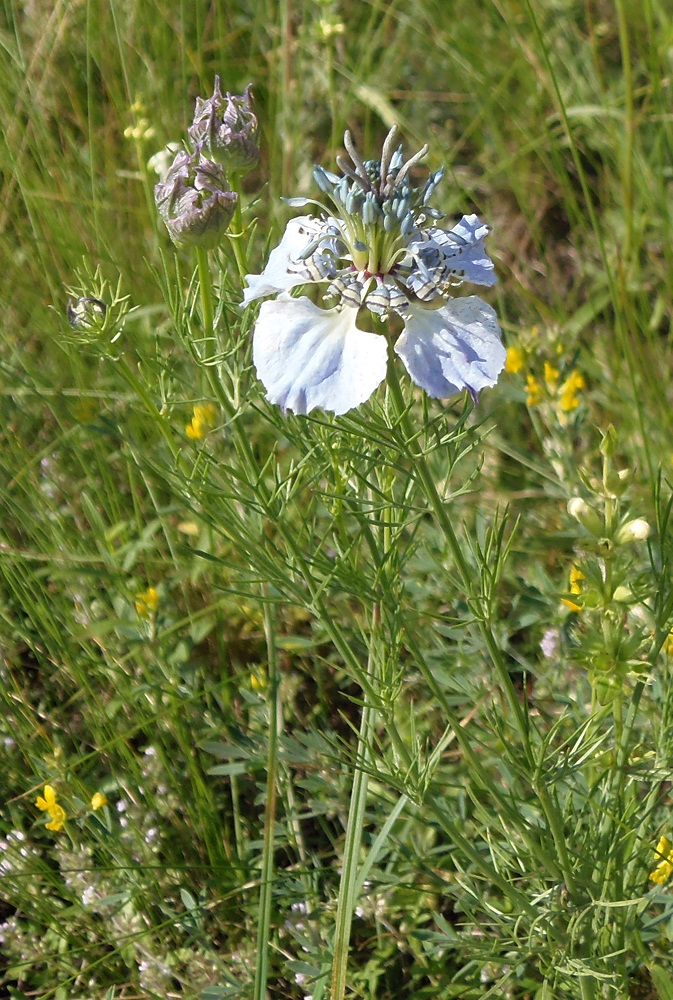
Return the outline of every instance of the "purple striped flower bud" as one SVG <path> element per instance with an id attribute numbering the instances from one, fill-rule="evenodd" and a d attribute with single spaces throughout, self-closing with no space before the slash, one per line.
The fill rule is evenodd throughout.
<path id="1" fill-rule="evenodd" d="M 194 120 L 188 131 L 192 143 L 230 171 L 244 173 L 254 167 L 259 161 L 260 153 L 257 141 L 258 123 L 251 106 L 251 90 L 249 85 L 241 96 L 227 93 L 225 98 L 221 93 L 219 76 L 215 76 L 213 96 L 206 100 L 197 97 Z"/>
<path id="2" fill-rule="evenodd" d="M 156 185 L 154 191 L 156 204 L 174 244 L 179 247 L 199 247 L 210 249 L 218 245 L 234 214 L 237 197 L 230 189 L 223 167 L 218 163 L 203 157 L 199 151 L 191 153 L 181 149 L 176 155 L 164 178 Z"/>

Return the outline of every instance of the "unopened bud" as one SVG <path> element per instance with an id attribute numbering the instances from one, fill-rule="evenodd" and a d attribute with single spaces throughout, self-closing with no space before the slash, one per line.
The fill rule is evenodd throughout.
<path id="1" fill-rule="evenodd" d="M 567 506 L 568 513 L 577 520 L 589 531 L 596 536 L 601 536 L 604 532 L 604 527 L 603 523 L 598 515 L 582 498 L 574 497 L 569 500 Z"/>
<path id="2" fill-rule="evenodd" d="M 650 525 L 644 518 L 637 518 L 623 524 L 618 530 L 615 537 L 615 544 L 620 545 L 636 541 L 642 541 L 648 538 L 650 531 Z"/>
<path id="3" fill-rule="evenodd" d="M 203 158 L 199 152 L 191 154 L 181 149 L 162 181 L 155 186 L 154 193 L 157 207 L 176 246 L 181 247 L 201 247 L 207 250 L 218 245 L 234 214 L 237 199 L 237 195 L 231 191 L 223 168 L 219 163 Z"/>
<path id="4" fill-rule="evenodd" d="M 227 93 L 225 98 L 221 93 L 219 76 L 215 76 L 213 96 L 206 100 L 197 97 L 193 124 L 187 129 L 191 140 L 194 145 L 229 170 L 242 173 L 248 171 L 258 163 L 260 156 L 257 140 L 258 124 L 251 106 L 251 89 L 249 85 L 241 96 Z"/>
<path id="5" fill-rule="evenodd" d="M 594 675 L 592 678 L 592 684 L 598 701 L 600 705 L 604 706 L 613 701 L 619 691 L 622 683 L 617 679 L 604 675 Z"/>
<path id="6" fill-rule="evenodd" d="M 88 331 L 103 328 L 107 312 L 107 305 L 103 300 L 90 296 L 83 296 L 76 299 L 69 298 L 67 305 L 67 316 L 72 328 Z"/>
<path id="7" fill-rule="evenodd" d="M 628 603 L 632 601 L 633 597 L 633 592 L 627 586 L 621 585 L 616 587 L 613 596 L 614 601 L 621 603 Z"/>
<path id="8" fill-rule="evenodd" d="M 617 445 L 617 434 L 613 425 L 611 423 L 603 436 L 600 447 L 600 452 L 606 457 L 612 457 L 615 453 Z"/>

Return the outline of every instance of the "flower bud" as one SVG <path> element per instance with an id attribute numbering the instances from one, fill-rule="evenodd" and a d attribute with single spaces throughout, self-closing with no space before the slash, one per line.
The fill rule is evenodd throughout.
<path id="1" fill-rule="evenodd" d="M 615 539 L 615 544 L 620 545 L 635 541 L 641 541 L 647 539 L 650 533 L 650 525 L 644 518 L 637 518 L 623 524 L 618 530 Z"/>
<path id="2" fill-rule="evenodd" d="M 592 684 L 598 701 L 600 705 L 604 706 L 613 701 L 620 689 L 621 683 L 618 679 L 604 675 L 594 675 L 592 678 Z"/>
<path id="3" fill-rule="evenodd" d="M 237 197 L 230 189 L 222 166 L 201 156 L 200 152 L 191 153 L 181 150 L 176 156 L 167 173 L 154 189 L 155 201 L 173 242 L 178 247 L 200 247 L 208 250 L 218 245 L 234 214 Z"/>
<path id="4" fill-rule="evenodd" d="M 604 531 L 604 526 L 598 514 L 580 497 L 573 497 L 568 501 L 567 508 L 569 514 L 576 519 L 590 532 L 596 536 L 602 535 Z"/>
<path id="5" fill-rule="evenodd" d="M 107 306 L 103 300 L 90 296 L 81 296 L 76 299 L 68 298 L 67 309 L 67 316 L 72 328 L 88 331 L 102 328 L 106 318 Z"/>
<path id="6" fill-rule="evenodd" d="M 610 424 L 603 436 L 600 447 L 600 451 L 602 455 L 608 458 L 613 456 L 615 454 L 617 446 L 617 434 L 614 426 Z"/>
<path id="7" fill-rule="evenodd" d="M 194 120 L 188 131 L 192 143 L 229 170 L 236 172 L 246 172 L 258 163 L 260 156 L 257 140 L 258 122 L 251 108 L 251 91 L 249 85 L 242 95 L 221 94 L 219 76 L 215 76 L 213 96 L 206 100 L 197 97 Z"/>

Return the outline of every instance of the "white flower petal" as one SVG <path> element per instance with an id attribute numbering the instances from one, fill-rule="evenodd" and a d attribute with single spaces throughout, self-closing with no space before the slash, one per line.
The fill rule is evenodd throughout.
<path id="1" fill-rule="evenodd" d="M 504 366 L 506 351 L 501 342 L 501 333 L 494 310 L 475 296 L 451 300 L 438 310 L 429 310 L 414 306 L 394 349 L 402 359 L 412 380 L 432 397 L 447 398 L 466 388 L 475 396 L 484 387 L 494 385 Z"/>
<path id="2" fill-rule="evenodd" d="M 316 306 L 306 297 L 294 298 L 282 296 L 276 300 L 262 303 L 253 338 L 253 360 L 259 377 L 267 391 L 267 397 L 271 402 L 303 415 L 318 407 L 340 415 L 367 400 L 386 375 L 387 359 L 387 343 L 383 336 L 360 330 L 356 325 L 357 310 L 349 308 L 324 310 Z"/>
<path id="3" fill-rule="evenodd" d="M 244 291 L 244 304 L 267 295 L 288 291 L 298 285 L 308 283 L 306 277 L 289 270 L 289 266 L 292 260 L 296 260 L 313 239 L 316 231 L 316 220 L 308 216 L 300 216 L 289 221 L 280 243 L 271 253 L 266 266 L 260 275 L 246 275 L 248 286 Z"/>
<path id="4" fill-rule="evenodd" d="M 424 247 L 439 249 L 446 259 L 447 265 L 467 281 L 488 286 L 496 284 L 497 280 L 493 263 L 486 253 L 483 241 L 492 228 L 481 221 L 475 214 L 464 217 L 450 230 L 433 227 L 425 231 L 425 239 L 415 239 L 409 244 L 416 252 L 422 251 Z"/>

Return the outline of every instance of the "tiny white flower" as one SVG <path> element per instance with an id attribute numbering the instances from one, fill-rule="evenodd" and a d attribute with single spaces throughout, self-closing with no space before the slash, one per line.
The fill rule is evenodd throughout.
<path id="1" fill-rule="evenodd" d="M 642 518 L 637 518 L 627 522 L 620 527 L 615 538 L 615 542 L 619 545 L 635 541 L 642 541 L 648 538 L 651 530 L 648 522 Z"/>
<path id="2" fill-rule="evenodd" d="M 97 898 L 98 894 L 96 888 L 92 885 L 88 885 L 83 891 L 81 897 L 82 905 L 86 907 L 91 906 Z"/>
<path id="3" fill-rule="evenodd" d="M 558 628 L 550 628 L 546 630 L 540 643 L 540 648 L 545 658 L 550 659 L 558 654 L 560 637 Z"/>
<path id="4" fill-rule="evenodd" d="M 410 168 L 427 152 L 427 146 L 405 163 L 400 148 L 393 150 L 396 126 L 386 138 L 380 161 L 362 161 L 347 132 L 344 140 L 352 165 L 338 157 L 342 178 L 316 166 L 315 175 L 319 187 L 332 201 L 336 214 L 316 201 L 323 212 L 320 218 L 306 215 L 291 220 L 261 275 L 248 275 L 244 303 L 272 294 L 279 297 L 262 305 L 253 336 L 253 361 L 270 401 L 302 415 L 317 407 L 341 414 L 365 401 L 386 376 L 388 343 L 386 336 L 361 330 L 355 323 L 361 306 L 382 321 L 395 314 L 404 321 L 404 330 L 393 346 L 413 381 L 433 397 L 446 398 L 467 389 L 474 399 L 482 388 L 495 385 L 506 356 L 494 310 L 475 296 L 453 299 L 451 292 L 465 280 L 490 287 L 496 280 L 493 264 L 483 246 L 490 228 L 475 215 L 465 216 L 450 230 L 433 224 L 442 215 L 427 204 L 443 172 L 432 173 L 422 189 L 410 186 Z M 295 298 L 288 293 L 299 285 L 326 283 L 325 298 L 333 300 L 333 308 L 321 309 L 305 297 Z M 310 204 L 307 199 L 294 199 L 294 206 Z"/>

